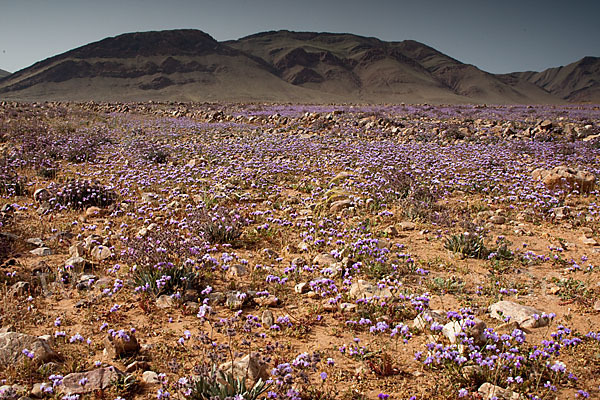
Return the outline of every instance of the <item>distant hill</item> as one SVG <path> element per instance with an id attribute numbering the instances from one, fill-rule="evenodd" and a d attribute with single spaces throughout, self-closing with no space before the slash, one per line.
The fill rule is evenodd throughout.
<path id="1" fill-rule="evenodd" d="M 223 101 L 394 103 L 559 103 L 567 101 L 586 101 L 597 94 L 598 63 L 596 58 L 593 67 L 576 66 L 568 84 L 556 83 L 565 79 L 563 72 L 534 77 L 535 73 L 491 74 L 452 58 L 430 47 L 415 41 L 390 42 L 349 34 L 280 31 L 260 33 L 232 41 L 219 42 L 200 30 L 172 30 L 155 32 L 129 33 L 92 43 L 39 62 L 0 80 L 0 99 L 32 100 L 115 101 L 171 100 L 176 101 Z M 576 89 L 569 91 L 570 84 Z"/>
<path id="2" fill-rule="evenodd" d="M 10 72 L 0 69 L 0 78 L 2 78 L 6 76 L 10 75 Z"/>
<path id="3" fill-rule="evenodd" d="M 600 57 L 585 57 L 580 60 L 565 66 L 547 69 L 541 72 L 520 72 L 509 74 L 507 76 L 528 81 L 554 95 L 566 100 L 578 102 L 589 102 L 600 103 Z"/>

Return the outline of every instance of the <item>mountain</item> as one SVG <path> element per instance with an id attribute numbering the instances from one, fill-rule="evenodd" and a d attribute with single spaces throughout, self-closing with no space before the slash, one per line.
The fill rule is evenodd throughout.
<path id="1" fill-rule="evenodd" d="M 0 69 L 0 78 L 2 78 L 6 76 L 10 75 L 10 72 Z"/>
<path id="2" fill-rule="evenodd" d="M 580 60 L 565 66 L 547 69 L 541 72 L 519 72 L 508 74 L 503 77 L 504 80 L 514 78 L 527 81 L 541 88 L 554 95 L 567 100 L 577 102 L 591 102 L 600 103 L 600 57 L 585 57 Z"/>
<path id="3" fill-rule="evenodd" d="M 197 30 L 173 30 L 157 32 L 131 33 L 109 38 L 80 47 L 37 63 L 0 80 L 0 99 L 96 101 L 139 101 L 152 100 L 217 101 L 230 100 L 249 101 L 259 98 L 269 101 L 308 101 L 320 99 L 320 94 L 287 83 L 276 76 L 272 71 L 272 67 L 262 60 L 219 43 L 207 34 Z"/>
<path id="4" fill-rule="evenodd" d="M 149 100 L 194 101 L 226 101 L 391 103 L 561 103 L 567 100 L 584 101 L 597 92 L 598 63 L 584 71 L 581 65 L 574 66 L 567 83 L 557 83 L 560 79 L 567 80 L 564 73 L 558 72 L 536 77 L 535 73 L 491 74 L 452 58 L 417 41 L 386 42 L 375 38 L 346 34 L 280 31 L 264 32 L 231 41 L 219 42 L 200 30 L 171 30 L 155 32 L 130 33 L 100 40 L 39 62 L 0 80 L 0 100 L 144 101 Z M 579 90 L 577 95 L 563 93 L 560 89 L 572 84 Z"/>

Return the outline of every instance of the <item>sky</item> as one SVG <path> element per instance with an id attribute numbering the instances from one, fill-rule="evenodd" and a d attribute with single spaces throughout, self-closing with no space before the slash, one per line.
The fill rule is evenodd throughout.
<path id="1" fill-rule="evenodd" d="M 600 0 L 410 0 L 370 0 L 366 1 L 346 0 L 118 0 L 0 0 L 0 69 L 14 72 L 44 59 L 104 38 L 130 32 L 186 28 L 200 29 L 220 41 L 234 39 L 260 32 L 283 29 L 296 31 L 345 32 L 374 37 L 388 41 L 417 40 L 462 62 L 475 65 L 488 72 L 497 73 L 532 70 L 536 71 L 571 63 L 585 56 L 600 56 Z"/>

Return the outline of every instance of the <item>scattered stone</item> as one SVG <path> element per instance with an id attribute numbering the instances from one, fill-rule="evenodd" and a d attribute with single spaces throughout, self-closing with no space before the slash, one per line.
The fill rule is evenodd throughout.
<path id="1" fill-rule="evenodd" d="M 34 398 L 42 398 L 46 395 L 45 394 L 43 389 L 44 387 L 42 383 L 35 383 L 32 388 L 29 392 L 29 395 Z"/>
<path id="2" fill-rule="evenodd" d="M 252 381 L 257 381 L 260 377 L 264 380 L 268 379 L 267 366 L 261 361 L 258 353 L 252 354 L 252 358 L 249 354 L 240 359 L 238 359 L 232 362 L 227 362 L 219 366 L 219 369 L 226 373 L 231 373 L 235 379 L 243 379 L 248 378 Z"/>
<path id="3" fill-rule="evenodd" d="M 255 303 L 256 304 L 260 306 L 267 307 L 272 307 L 276 306 L 279 302 L 279 300 L 276 296 L 272 295 L 270 295 L 266 297 L 257 297 L 253 299 Z"/>
<path id="4" fill-rule="evenodd" d="M 87 208 L 85 212 L 85 216 L 89 218 L 92 217 L 99 217 L 104 215 L 104 214 L 103 210 L 98 207 L 94 206 Z"/>
<path id="5" fill-rule="evenodd" d="M 385 235 L 386 235 L 389 237 L 394 237 L 398 235 L 398 231 L 396 227 L 394 226 L 389 226 L 383 231 Z"/>
<path id="6" fill-rule="evenodd" d="M 519 327 L 527 329 L 541 327 L 548 325 L 549 321 L 548 317 L 542 317 L 543 312 L 529 306 L 525 306 L 511 301 L 500 301 L 488 307 L 492 317 L 500 320 L 505 321 L 506 317 L 510 317 L 510 322 L 515 322 L 519 324 Z"/>
<path id="7" fill-rule="evenodd" d="M 425 311 L 421 313 L 414 319 L 413 323 L 413 327 L 419 330 L 424 331 L 429 330 L 433 322 L 435 322 L 443 326 L 446 322 L 445 313 L 441 310 L 431 310 L 429 311 Z"/>
<path id="8" fill-rule="evenodd" d="M 53 197 L 52 193 L 48 190 L 44 188 L 40 188 L 35 191 L 33 196 L 35 201 L 38 203 L 43 203 L 47 202 Z"/>
<path id="9" fill-rule="evenodd" d="M 60 387 L 61 392 L 67 395 L 92 393 L 98 390 L 105 390 L 115 381 L 124 375 L 123 373 L 113 366 L 109 366 L 82 373 L 72 373 L 65 376 Z M 83 378 L 87 379 L 87 383 L 84 385 L 79 384 Z"/>
<path id="10" fill-rule="evenodd" d="M 414 222 L 408 221 L 403 221 L 398 224 L 400 230 L 405 231 L 411 231 L 416 229 L 416 225 Z"/>
<path id="11" fill-rule="evenodd" d="M 357 305 L 352 303 L 341 303 L 339 306 L 340 311 L 345 312 L 352 312 L 356 311 L 357 307 Z"/>
<path id="12" fill-rule="evenodd" d="M 486 328 L 486 324 L 476 317 L 474 320 L 468 322 L 474 324 L 471 326 L 467 326 L 467 320 L 462 321 L 462 325 L 459 321 L 451 321 L 444 325 L 442 332 L 449 340 L 451 344 L 455 344 L 460 341 L 460 334 L 464 333 L 468 337 L 473 338 L 475 343 L 479 345 L 484 344 L 487 340 L 484 334 Z"/>
<path id="13" fill-rule="evenodd" d="M 566 206 L 562 207 L 557 207 L 550 209 L 551 214 L 555 220 L 562 220 L 570 216 L 570 207 Z"/>
<path id="14" fill-rule="evenodd" d="M 539 125 L 541 129 L 546 130 L 550 130 L 552 127 L 553 126 L 552 121 L 548 120 L 543 120 Z"/>
<path id="15" fill-rule="evenodd" d="M 26 243 L 31 244 L 37 247 L 45 247 L 44 241 L 40 238 L 30 238 L 26 240 Z"/>
<path id="16" fill-rule="evenodd" d="M 21 333 L 13 332 L 7 332 L 5 333 L 0 333 L 0 366 L 5 366 L 16 364 L 22 361 L 26 357 L 22 350 L 26 349 L 33 353 L 34 356 L 32 362 L 36 364 L 41 364 L 59 359 L 58 354 L 53 350 L 48 342 L 37 337 Z"/>
<path id="17" fill-rule="evenodd" d="M 590 246 L 594 246 L 598 245 L 598 243 L 595 239 L 586 237 L 585 235 L 584 235 L 580 237 L 581 242 L 585 245 Z"/>
<path id="18" fill-rule="evenodd" d="M 87 274 L 81 276 L 76 285 L 77 290 L 86 290 L 91 289 L 94 284 L 97 280 L 98 279 L 95 275 L 91 275 Z"/>
<path id="19" fill-rule="evenodd" d="M 296 257 L 291 261 L 291 265 L 293 265 L 299 268 L 301 268 L 307 265 L 308 264 L 304 257 Z"/>
<path id="20" fill-rule="evenodd" d="M 30 251 L 31 254 L 38 256 L 49 256 L 53 254 L 52 250 L 50 248 L 46 247 L 40 247 Z"/>
<path id="21" fill-rule="evenodd" d="M 539 168 L 533 171 L 532 176 L 533 180 L 541 180 L 547 188 L 554 190 L 558 189 L 571 190 L 578 190 L 581 192 L 586 193 L 590 191 L 594 188 L 596 181 L 595 175 L 589 172 L 575 169 L 564 166 L 554 167 L 552 170 L 546 170 Z"/>
<path id="22" fill-rule="evenodd" d="M 377 296 L 381 298 L 387 297 L 391 297 L 392 295 L 391 291 L 387 288 L 380 288 L 376 285 L 375 285 L 363 280 L 359 280 L 352 284 L 349 293 L 352 298 L 368 298 Z"/>
<path id="23" fill-rule="evenodd" d="M 596 311 L 600 311 L 600 300 L 596 300 L 593 306 L 594 310 Z"/>
<path id="24" fill-rule="evenodd" d="M 494 224 L 503 224 L 506 222 L 506 218 L 503 216 L 498 215 L 494 215 L 488 220 Z"/>
<path id="25" fill-rule="evenodd" d="M 344 209 L 352 206 L 352 201 L 348 199 L 343 199 L 345 200 L 341 200 L 335 201 L 333 202 L 330 207 L 330 211 L 331 213 L 335 213 L 339 212 Z"/>
<path id="26" fill-rule="evenodd" d="M 336 262 L 335 258 L 330 254 L 326 253 L 322 253 L 318 255 L 313 259 L 313 264 L 319 265 L 322 266 L 328 266 Z"/>
<path id="27" fill-rule="evenodd" d="M 140 346 L 134 334 L 132 333 L 125 334 L 121 338 L 117 332 L 117 335 L 108 334 L 104 340 L 104 345 L 105 347 L 104 352 L 107 357 L 115 359 L 125 355 L 131 355 L 139 352 Z"/>
<path id="28" fill-rule="evenodd" d="M 156 299 L 156 306 L 161 309 L 165 309 L 172 308 L 176 306 L 176 301 L 171 296 L 164 294 L 163 294 Z"/>
<path id="29" fill-rule="evenodd" d="M 111 257 L 112 254 L 110 250 L 107 246 L 99 245 L 97 246 L 96 246 L 92 249 L 90 254 L 93 259 L 97 261 L 101 261 Z"/>
<path id="30" fill-rule="evenodd" d="M 72 257 L 65 261 L 65 266 L 67 267 L 71 267 L 77 271 L 82 271 L 85 269 L 86 261 L 84 258 L 80 257 Z"/>
<path id="31" fill-rule="evenodd" d="M 309 284 L 306 282 L 302 282 L 295 285 L 294 289 L 296 293 L 301 294 L 307 293 L 309 289 Z"/>
<path id="32" fill-rule="evenodd" d="M 263 327 L 268 329 L 270 327 L 274 324 L 274 318 L 273 314 L 270 310 L 266 310 L 262 312 L 261 320 Z"/>
<path id="33" fill-rule="evenodd" d="M 142 380 L 144 383 L 153 384 L 159 384 L 160 382 L 159 378 L 157 373 L 153 371 L 148 370 L 142 373 Z"/>
<path id="34" fill-rule="evenodd" d="M 9 294 L 13 296 L 22 296 L 28 293 L 29 293 L 30 287 L 30 286 L 29 282 L 21 281 L 19 281 L 12 285 L 9 291 Z"/>
<path id="35" fill-rule="evenodd" d="M 10 385 L 2 385 L 4 386 L 0 386 L 0 400 L 17 400 L 19 397 L 18 393 L 15 387 Z"/>
<path id="36" fill-rule="evenodd" d="M 248 274 L 248 270 L 247 269 L 244 265 L 240 264 L 236 264 L 236 265 L 231 266 L 228 271 L 228 274 L 233 277 L 239 277 L 244 276 Z"/>
<path id="37" fill-rule="evenodd" d="M 248 296 L 247 294 L 238 291 L 234 291 L 227 294 L 225 304 L 227 307 L 233 310 L 237 310 L 242 309 L 247 300 Z"/>
<path id="38" fill-rule="evenodd" d="M 148 362 L 144 361 L 134 361 L 126 366 L 125 372 L 130 373 L 140 370 L 147 370 L 150 366 Z"/>
<path id="39" fill-rule="evenodd" d="M 512 391 L 492 384 L 487 382 L 479 386 L 478 393 L 482 396 L 483 400 L 490 400 L 494 399 L 501 400 L 519 400 L 520 397 L 518 393 Z"/>
<path id="40" fill-rule="evenodd" d="M 82 242 L 78 242 L 69 247 L 69 255 L 72 257 L 83 257 L 85 254 L 85 248 L 83 243 Z"/>

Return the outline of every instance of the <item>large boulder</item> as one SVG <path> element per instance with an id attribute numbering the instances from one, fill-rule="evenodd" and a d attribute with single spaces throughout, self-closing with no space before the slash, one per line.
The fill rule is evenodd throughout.
<path id="1" fill-rule="evenodd" d="M 60 359 L 58 354 L 52 349 L 47 341 L 34 336 L 16 332 L 7 332 L 5 333 L 0 333 L 0 366 L 4 367 L 22 362 L 27 357 L 22 350 L 26 349 L 33 354 L 32 363 L 41 364 Z"/>
<path id="2" fill-rule="evenodd" d="M 594 188 L 596 181 L 595 175 L 589 172 L 572 168 L 565 166 L 559 166 L 549 170 L 538 168 L 532 172 L 532 178 L 535 180 L 541 180 L 547 188 L 554 190 L 557 189 L 561 189 L 570 191 L 574 190 L 578 190 L 579 192 L 586 193 L 590 191 Z"/>

